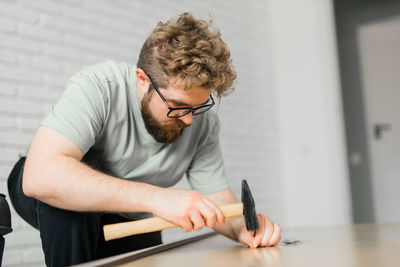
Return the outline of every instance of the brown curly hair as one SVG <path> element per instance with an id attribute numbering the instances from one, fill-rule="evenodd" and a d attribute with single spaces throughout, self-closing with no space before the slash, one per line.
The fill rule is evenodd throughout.
<path id="1" fill-rule="evenodd" d="M 219 30 L 212 27 L 212 19 L 208 22 L 196 19 L 189 13 L 183 13 L 176 19 L 170 19 L 165 23 L 159 22 L 142 47 L 137 64 L 137 67 L 142 69 L 152 77 L 160 87 L 166 88 L 172 78 L 183 78 L 185 89 L 189 89 L 193 86 L 199 86 L 207 88 L 215 93 L 220 97 L 235 89 L 232 86 L 236 77 L 236 73 L 231 63 L 230 52 L 226 44 L 222 39 Z"/>

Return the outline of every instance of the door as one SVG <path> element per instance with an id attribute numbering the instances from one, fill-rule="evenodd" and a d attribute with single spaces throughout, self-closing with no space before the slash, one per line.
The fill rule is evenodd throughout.
<path id="1" fill-rule="evenodd" d="M 369 149 L 371 160 L 372 189 L 375 214 L 377 222 L 387 222 L 400 221 L 400 16 L 385 20 L 372 22 L 358 26 L 357 35 L 360 54 L 361 76 L 367 119 Z"/>

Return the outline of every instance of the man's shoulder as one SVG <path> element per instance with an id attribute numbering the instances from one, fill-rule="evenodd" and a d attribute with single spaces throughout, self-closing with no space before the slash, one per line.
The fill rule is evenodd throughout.
<path id="1" fill-rule="evenodd" d="M 210 109 L 208 112 L 204 113 L 205 117 L 205 119 L 210 126 L 212 126 L 216 124 L 219 124 L 219 119 L 217 113 L 214 109 Z"/>
<path id="2" fill-rule="evenodd" d="M 130 79 L 129 78 L 132 74 L 132 73 L 136 68 L 135 66 L 127 63 L 109 60 L 104 62 L 103 62 L 86 66 L 73 76 L 71 80 L 82 79 L 82 78 L 98 82 L 107 82 L 114 81 Z"/>
<path id="3" fill-rule="evenodd" d="M 198 135 L 207 136 L 217 129 L 218 132 L 220 125 L 219 119 L 217 113 L 213 110 L 212 109 L 207 112 L 200 115 L 198 116 L 200 117 L 195 119 L 195 123 L 193 123 L 193 132 L 197 134 Z"/>

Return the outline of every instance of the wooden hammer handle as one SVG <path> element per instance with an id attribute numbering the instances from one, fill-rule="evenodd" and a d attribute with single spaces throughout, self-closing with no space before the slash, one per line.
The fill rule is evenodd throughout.
<path id="1" fill-rule="evenodd" d="M 172 228 L 179 227 L 179 226 L 159 217 L 153 217 L 151 218 L 135 221 L 120 223 L 106 225 L 105 224 L 103 228 L 105 240 L 107 241 L 133 235 L 147 233 L 164 230 Z M 226 218 L 243 215 L 243 203 L 236 203 L 234 204 L 230 204 L 219 207 Z"/>

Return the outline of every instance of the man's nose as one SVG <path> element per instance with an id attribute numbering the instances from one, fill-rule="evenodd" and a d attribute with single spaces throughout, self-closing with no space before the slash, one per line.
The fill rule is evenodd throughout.
<path id="1" fill-rule="evenodd" d="M 192 112 L 189 112 L 189 113 L 181 117 L 178 118 L 182 121 L 187 125 L 191 125 L 193 120 L 193 116 Z"/>

